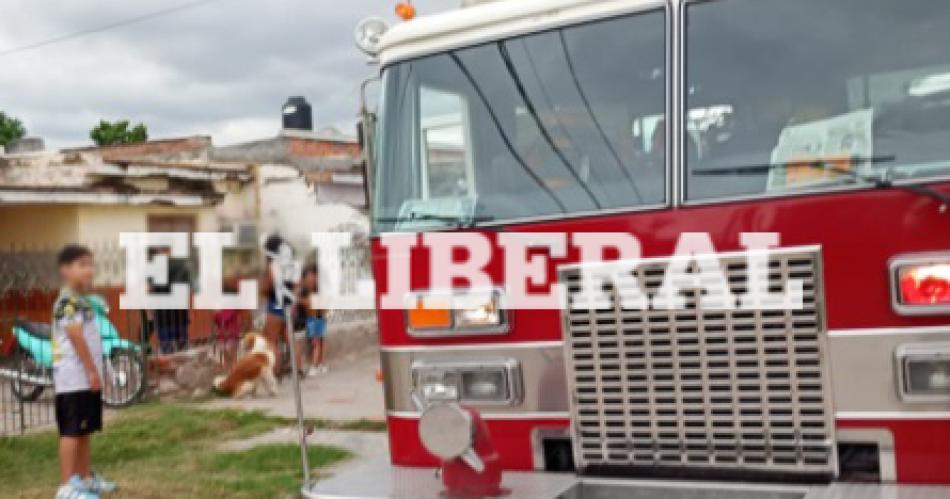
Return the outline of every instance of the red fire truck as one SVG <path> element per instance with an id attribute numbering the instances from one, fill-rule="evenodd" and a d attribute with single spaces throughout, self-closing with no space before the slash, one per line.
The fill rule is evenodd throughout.
<path id="1" fill-rule="evenodd" d="M 743 498 L 950 497 L 950 120 L 950 3 L 931 0 L 510 0 L 484 3 L 386 28 L 379 20 L 362 23 L 357 40 L 382 71 L 378 111 L 365 119 L 374 225 L 373 264 L 379 294 L 386 292 L 391 268 L 410 268 L 411 288 L 405 309 L 380 307 L 378 314 L 392 461 L 347 473 L 305 488 L 308 497 L 439 497 L 443 485 L 431 470 L 456 455 L 477 473 L 487 464 L 473 440 L 488 440 L 487 460 L 505 470 L 502 483 L 512 497 L 739 497 Z M 770 287 L 800 279 L 804 298 L 798 310 L 706 310 L 688 292 L 683 310 L 627 310 L 615 299 L 609 307 L 551 309 L 507 306 L 506 260 L 499 239 L 511 233 L 619 233 L 637 236 L 645 259 L 632 271 L 644 293 L 655 294 L 682 233 L 708 233 L 733 291 L 741 293 L 750 269 L 741 257 L 743 233 L 771 233 L 780 238 L 768 261 Z M 485 233 L 495 247 L 486 268 L 494 283 L 479 304 L 452 305 L 453 289 L 433 289 L 427 251 L 384 244 L 388 232 L 415 239 L 431 233 Z M 538 291 L 554 283 L 577 289 L 579 254 L 574 248 L 530 250 L 547 274 Z M 426 296 L 448 296 L 441 307 L 421 305 Z M 608 293 L 619 296 L 626 281 L 617 281 Z"/>

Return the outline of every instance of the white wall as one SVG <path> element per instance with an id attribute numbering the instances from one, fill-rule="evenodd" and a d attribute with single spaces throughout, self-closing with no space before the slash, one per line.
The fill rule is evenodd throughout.
<path id="1" fill-rule="evenodd" d="M 261 234 L 266 235 L 277 232 L 292 242 L 299 252 L 310 248 L 311 233 L 329 231 L 344 224 L 354 224 L 368 231 L 368 220 L 362 213 L 344 204 L 317 204 L 315 193 L 295 168 L 282 165 L 263 165 L 260 170 L 261 192 Z"/>

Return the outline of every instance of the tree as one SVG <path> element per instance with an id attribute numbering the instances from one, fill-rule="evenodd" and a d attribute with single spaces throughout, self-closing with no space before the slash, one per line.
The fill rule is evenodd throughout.
<path id="1" fill-rule="evenodd" d="M 144 124 L 140 123 L 133 128 L 129 129 L 130 124 L 128 120 L 122 120 L 114 122 L 110 122 L 105 120 L 100 120 L 99 124 L 90 131 L 90 138 L 99 146 L 105 146 L 136 143 L 144 142 L 148 140 L 148 135 L 147 128 Z"/>
<path id="2" fill-rule="evenodd" d="M 23 126 L 21 121 L 14 117 L 6 115 L 4 112 L 0 111 L 0 146 L 6 146 L 10 143 L 19 139 L 20 139 L 26 135 L 26 130 Z"/>

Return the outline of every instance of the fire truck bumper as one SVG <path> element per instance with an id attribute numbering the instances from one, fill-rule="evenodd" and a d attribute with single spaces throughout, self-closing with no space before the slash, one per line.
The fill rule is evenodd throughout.
<path id="1" fill-rule="evenodd" d="M 819 486 L 694 482 L 696 481 L 599 479 L 579 477 L 569 474 L 533 472 L 505 472 L 502 486 L 511 492 L 505 497 L 525 499 L 618 499 L 634 497 L 638 499 L 719 499 L 727 497 L 733 499 L 944 499 L 950 496 L 950 486 L 866 485 L 840 483 Z M 303 487 L 302 496 L 309 499 L 444 499 L 442 484 L 434 469 L 399 467 L 383 462 L 376 462 L 357 467 L 329 478 L 322 479 Z"/>
<path id="2" fill-rule="evenodd" d="M 305 485 L 302 490 L 303 497 L 310 499 L 445 499 L 441 480 L 433 468 L 415 468 L 394 466 L 382 461 L 356 467 L 329 478 L 319 480 L 314 483 Z M 578 482 L 573 474 L 562 474 L 531 472 L 504 472 L 502 486 L 511 492 L 505 497 L 514 498 L 555 498 L 566 492 Z"/>

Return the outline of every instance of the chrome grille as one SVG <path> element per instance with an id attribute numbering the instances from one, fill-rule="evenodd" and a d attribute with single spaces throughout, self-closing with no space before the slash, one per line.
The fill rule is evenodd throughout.
<path id="1" fill-rule="evenodd" d="M 804 308 L 799 310 L 702 310 L 697 301 L 700 290 L 685 291 L 685 310 L 624 310 L 620 299 L 626 287 L 638 285 L 651 297 L 661 285 L 668 259 L 647 259 L 635 269 L 623 272 L 613 285 L 604 286 L 611 303 L 596 305 L 598 309 L 568 307 L 564 314 L 566 347 L 572 393 L 575 455 L 579 469 L 595 467 L 703 468 L 704 472 L 763 471 L 832 475 L 835 469 L 834 430 L 825 362 L 825 331 L 821 301 L 820 251 L 816 248 L 797 248 L 773 252 L 769 257 L 769 285 L 772 292 L 785 289 L 784 283 L 791 278 L 804 281 Z M 717 255 L 735 297 L 746 292 L 747 261 L 744 254 Z M 560 269 L 560 281 L 565 284 L 572 304 L 581 297 L 581 270 L 575 266 Z"/>

